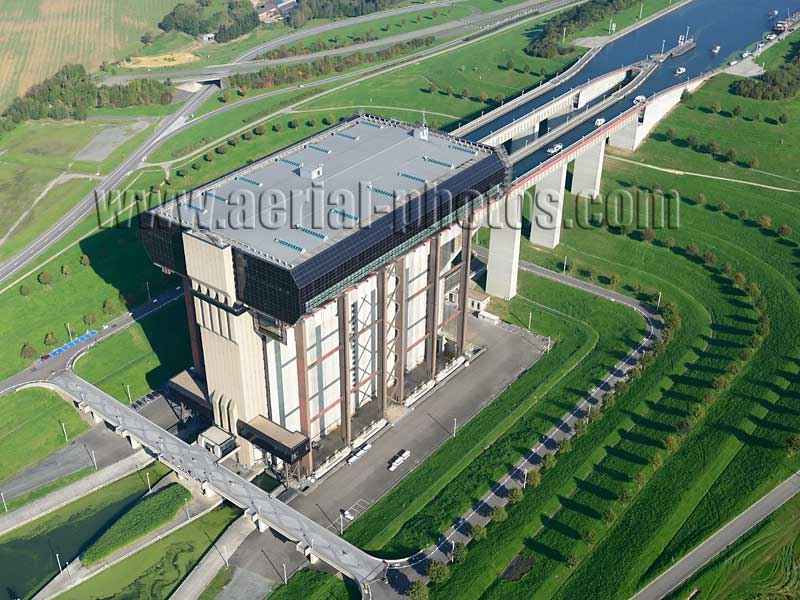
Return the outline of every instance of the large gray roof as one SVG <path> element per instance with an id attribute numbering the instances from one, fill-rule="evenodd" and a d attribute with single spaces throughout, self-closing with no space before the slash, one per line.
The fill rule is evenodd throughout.
<path id="1" fill-rule="evenodd" d="M 207 230 L 226 242 L 290 268 L 299 264 L 342 239 L 361 226 L 401 205 L 408 194 L 418 193 L 492 153 L 490 148 L 431 131 L 425 140 L 420 127 L 364 114 L 352 119 L 275 154 L 268 156 L 166 204 L 154 212 L 190 228 Z M 322 175 L 313 179 L 309 171 L 319 167 Z"/>

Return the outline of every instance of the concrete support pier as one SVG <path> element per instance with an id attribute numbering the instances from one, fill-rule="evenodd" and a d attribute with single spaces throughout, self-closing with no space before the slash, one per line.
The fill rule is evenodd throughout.
<path id="1" fill-rule="evenodd" d="M 504 202 L 498 202 L 489 209 L 490 243 L 487 271 L 486 290 L 489 294 L 511 300 L 516 295 L 517 287 L 517 276 L 521 233 L 522 207 L 524 192 L 515 190 L 509 193 Z"/>
<path id="2" fill-rule="evenodd" d="M 567 163 L 565 161 L 536 183 L 536 188 L 532 213 L 530 235 L 529 239 L 533 244 L 552 249 L 559 245 L 563 210 L 565 185 L 566 181 Z"/>
<path id="3" fill-rule="evenodd" d="M 573 174 L 570 191 L 576 195 L 582 194 L 594 197 L 599 194 L 603 165 L 605 149 L 605 141 L 592 145 L 576 158 L 573 170 Z"/>

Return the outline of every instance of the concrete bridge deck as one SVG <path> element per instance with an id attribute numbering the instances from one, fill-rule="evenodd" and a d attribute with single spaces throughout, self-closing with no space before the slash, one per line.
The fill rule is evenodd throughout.
<path id="1" fill-rule="evenodd" d="M 181 476 L 195 480 L 206 494 L 217 494 L 243 509 L 261 531 L 271 528 L 284 537 L 297 543 L 297 549 L 312 561 L 321 560 L 358 582 L 366 596 L 369 583 L 383 576 L 386 565 L 383 561 L 370 555 L 347 542 L 331 531 L 320 525 L 219 464 L 213 455 L 197 445 L 189 445 L 76 375 L 71 371 L 65 371 L 49 379 L 47 385 L 54 386 L 74 399 L 79 409 L 91 414 L 95 419 L 104 421 L 129 440 L 134 447 L 144 446 Z"/>

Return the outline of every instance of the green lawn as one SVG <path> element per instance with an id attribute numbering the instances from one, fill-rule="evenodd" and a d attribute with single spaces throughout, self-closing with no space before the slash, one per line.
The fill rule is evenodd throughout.
<path id="1" fill-rule="evenodd" d="M 96 472 L 93 466 L 81 470 L 63 478 L 54 481 L 30 492 L 17 496 L 10 500 L 6 500 L 9 512 L 21 507 L 30 502 L 46 496 L 56 490 L 66 486 L 94 472 Z"/>
<path id="2" fill-rule="evenodd" d="M 191 498 L 192 494 L 188 489 L 176 483 L 172 483 L 150 495 L 146 496 L 122 515 L 89 546 L 81 555 L 81 563 L 86 566 L 93 564 L 112 554 L 172 521 L 178 513 Z"/>
<path id="3" fill-rule="evenodd" d="M 121 402 L 128 404 L 126 385 L 130 386 L 131 398 L 135 400 L 161 385 L 191 364 L 187 319 L 183 300 L 179 299 L 150 315 L 118 334 L 102 342 L 91 349 L 76 364 L 75 369 L 77 374 L 98 387 Z"/>
<path id="4" fill-rule="evenodd" d="M 535 86 L 558 71 L 562 71 L 580 55 L 581 50 L 553 59 L 531 58 L 523 50 L 540 32 L 544 19 L 514 28 L 504 33 L 445 54 L 354 85 L 327 97 L 309 101 L 303 108 L 316 109 L 347 107 L 351 110 L 361 107 L 380 114 L 388 107 L 414 109 L 424 108 L 439 113 L 428 120 L 435 127 L 450 128 L 495 107 L 491 100 L 497 96 L 507 99 Z M 437 87 L 432 92 L 428 91 L 431 82 Z M 485 102 L 479 97 L 483 92 L 489 100 Z M 452 94 L 447 93 L 448 88 L 452 88 Z"/>
<path id="5" fill-rule="evenodd" d="M 339 578 L 329 574 L 307 568 L 293 576 L 288 585 L 279 586 L 266 597 L 270 600 L 356 600 L 362 596 L 358 589 L 347 585 Z"/>
<path id="6" fill-rule="evenodd" d="M 224 504 L 159 541 L 141 550 L 58 597 L 61 600 L 98 600 L 112 597 L 121 600 L 160 600 L 169 596 L 208 550 L 212 547 L 213 543 L 240 514 L 240 510 Z"/>
<path id="7" fill-rule="evenodd" d="M 647 164 L 743 180 L 754 181 L 780 187 L 800 189 L 800 166 L 793 158 L 800 150 L 800 142 L 796 133 L 800 128 L 800 102 L 769 102 L 750 99 L 730 94 L 729 87 L 737 79 L 729 75 L 718 75 L 691 96 L 688 102 L 677 107 L 670 118 L 660 124 L 646 143 L 632 158 Z M 735 163 L 721 160 L 719 156 L 699 152 L 687 145 L 690 134 L 696 136 L 700 144 L 717 141 L 723 154 L 733 147 L 737 158 Z M 748 169 L 741 162 L 754 157 L 758 159 L 759 167 Z M 779 124 L 779 117 L 784 113 L 789 117 L 786 125 Z M 671 129 L 676 137 L 668 142 L 665 133 Z M 716 101 L 722 109 L 717 114 L 711 110 Z M 741 117 L 733 115 L 737 105 L 741 110 Z"/>
<path id="8" fill-rule="evenodd" d="M 800 551 L 800 497 L 795 497 L 716 559 L 708 566 L 667 597 L 670 600 L 684 600 L 695 590 L 699 591 L 694 600 L 748 600 L 752 598 L 790 598 L 800 596 L 800 582 L 797 571 L 797 558 Z"/>
<path id="9" fill-rule="evenodd" d="M 372 40 L 377 40 L 419 30 L 421 35 L 425 35 L 424 29 L 466 17 L 472 12 L 464 6 L 453 5 L 452 8 L 436 9 L 436 15 L 432 9 L 426 10 L 349 26 L 344 26 L 324 33 L 317 37 L 310 38 L 276 48 L 277 56 L 306 54 L 327 49 L 339 48 L 364 42 L 365 36 Z"/>
<path id="10" fill-rule="evenodd" d="M 203 592 L 199 597 L 198 600 L 215 600 L 220 591 L 230 582 L 233 574 L 233 568 L 229 567 L 223 566 L 218 572 Z"/>
<path id="11" fill-rule="evenodd" d="M 153 485 L 170 470 L 157 462 L 150 466 L 85 496 L 0 538 L 0 580 L 9 597 L 29 599 L 59 571 L 55 553 L 59 553 L 62 564 L 73 561 L 92 540 L 109 526 L 148 490 L 147 473 L 151 474 L 150 481 Z"/>
<path id="12" fill-rule="evenodd" d="M 760 56 L 758 62 L 763 64 L 769 70 L 774 69 L 787 62 L 798 53 L 800 38 L 800 33 L 796 30 L 791 33 L 783 40 L 769 49 Z"/>
<path id="13" fill-rule="evenodd" d="M 88 426 L 73 406 L 54 392 L 41 388 L 31 388 L 0 397 L 0 453 L 4 457 L 0 464 L 0 482 L 12 476 L 49 455 L 66 444 L 61 424 L 63 423 L 70 439 L 87 430 Z"/>
<path id="14" fill-rule="evenodd" d="M 645 19 L 651 15 L 659 11 L 667 8 L 672 4 L 673 0 L 643 0 L 643 1 L 627 9 L 619 11 L 613 16 L 613 20 L 616 24 L 616 30 L 617 32 L 636 23 L 640 18 Z M 583 37 L 609 35 L 609 20 L 604 20 L 575 34 L 572 39 Z"/>

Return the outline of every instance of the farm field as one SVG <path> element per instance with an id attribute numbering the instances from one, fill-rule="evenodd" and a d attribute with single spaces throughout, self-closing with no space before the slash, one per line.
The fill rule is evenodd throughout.
<path id="1" fill-rule="evenodd" d="M 148 546 L 59 596 L 59 600 L 97 600 L 110 597 L 127 599 L 154 598 L 167 598 L 224 531 L 241 514 L 238 509 L 224 504 L 162 539 Z"/>
<path id="2" fill-rule="evenodd" d="M 141 320 L 120 333 L 98 344 L 86 352 L 75 365 L 76 373 L 124 404 L 129 404 L 125 385 L 130 385 L 131 398 L 137 399 L 163 384 L 190 364 L 191 360 L 185 305 L 180 299 Z"/>
<path id="3" fill-rule="evenodd" d="M 791 598 L 800 594 L 800 585 L 796 569 L 800 531 L 800 498 L 795 497 L 760 525 L 723 553 L 708 566 L 668 596 L 667 600 L 679 600 L 688 597 L 694 590 L 698 590 L 694 600 L 747 600 L 751 598 Z"/>
<path id="4" fill-rule="evenodd" d="M 11 477 L 25 468 L 39 461 L 66 444 L 61 424 L 63 423 L 70 438 L 78 435 L 88 429 L 87 424 L 72 405 L 54 392 L 41 388 L 29 388 L 3 397 L 0 401 L 0 452 L 4 458 L 0 465 L 0 482 Z"/>
<path id="5" fill-rule="evenodd" d="M 59 0 L 47 2 L 40 0 L 8 0 L 0 6 L 0 54 L 3 58 L 0 68 L 0 107 L 4 107 L 15 96 L 23 93 L 32 85 L 46 78 L 66 63 L 84 63 L 90 71 L 96 70 L 104 60 L 113 61 L 133 52 L 141 46 L 140 38 L 145 31 L 153 30 L 162 17 L 174 7 L 176 0 L 143 0 L 133 3 L 123 0 Z"/>
<path id="6" fill-rule="evenodd" d="M 153 485 L 170 471 L 158 462 L 154 464 L 75 501 L 0 538 L 0 578 L 10 597 L 28 600 L 59 571 L 55 553 L 58 552 L 62 561 L 71 561 L 103 531 L 143 495 L 148 490 L 147 473 Z"/>

